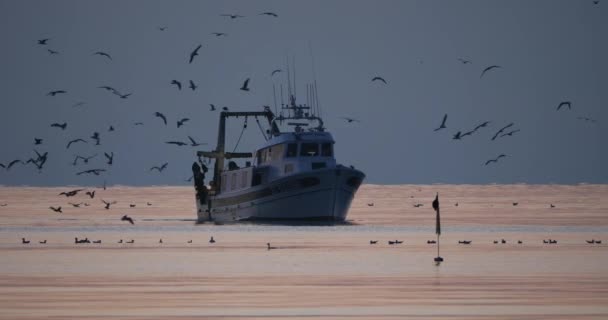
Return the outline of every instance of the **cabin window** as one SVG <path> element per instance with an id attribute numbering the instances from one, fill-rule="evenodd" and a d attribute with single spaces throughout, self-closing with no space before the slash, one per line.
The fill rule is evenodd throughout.
<path id="1" fill-rule="evenodd" d="M 287 145 L 287 148 L 286 157 L 296 157 L 297 155 L 297 143 L 291 143 Z"/>
<path id="2" fill-rule="evenodd" d="M 302 143 L 301 145 L 300 156 L 307 156 L 311 157 L 314 156 L 318 156 L 319 151 L 318 148 L 318 144 L 316 143 Z"/>
<path id="3" fill-rule="evenodd" d="M 274 161 L 281 160 L 283 155 L 285 151 L 285 146 L 284 144 L 280 144 L 272 147 L 273 151 L 272 153 L 271 160 Z"/>
<path id="4" fill-rule="evenodd" d="M 326 157 L 332 157 L 333 155 L 333 151 L 332 144 L 330 143 L 323 143 L 321 146 L 321 156 Z"/>
<path id="5" fill-rule="evenodd" d="M 231 180 L 231 190 L 232 190 L 236 189 L 237 183 L 236 185 L 237 177 L 237 173 L 232 173 Z"/>

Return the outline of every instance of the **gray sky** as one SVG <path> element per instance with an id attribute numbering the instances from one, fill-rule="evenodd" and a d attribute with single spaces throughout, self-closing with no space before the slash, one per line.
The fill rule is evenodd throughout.
<path id="1" fill-rule="evenodd" d="M 33 137 L 44 138 L 44 144 L 35 149 L 49 152 L 49 159 L 41 174 L 32 166 L 0 170 L 0 185 L 23 185 L 110 184 L 140 185 L 185 184 L 196 150 L 213 148 L 217 133 L 218 112 L 209 112 L 209 103 L 241 111 L 273 104 L 272 85 L 284 83 L 285 76 L 269 77 L 272 70 L 284 67 L 286 54 L 296 57 L 299 94 L 313 78 L 308 43 L 312 43 L 324 120 L 337 141 L 335 148 L 338 161 L 362 169 L 367 175 L 366 183 L 608 183 L 608 77 L 608 0 L 594 5 L 591 0 L 561 1 L 185 1 L 0 1 L 1 71 L 0 163 L 34 156 Z M 115 163 L 103 176 L 75 176 L 75 172 L 90 168 L 106 168 L 102 152 L 115 152 Z M 252 121 L 238 149 L 250 152 L 263 139 Z M 99 130 L 103 145 L 77 144 L 66 150 L 67 140 L 89 136 Z M 185 140 L 188 135 L 211 145 L 196 148 L 165 145 L 164 140 Z M 521 132 L 490 142 L 493 133 L 512 121 Z M 491 125 L 460 141 L 450 139 L 455 132 L 469 130 L 485 120 Z M 178 91 L 168 83 L 174 78 L 186 84 L 191 78 L 201 87 Z M 98 155 L 87 165 L 71 166 L 75 154 Z M 228 141 L 233 146 L 240 132 L 242 120 L 232 121 Z M 104 85 L 134 94 L 123 100 L 98 87 Z M 199 44 L 203 45 L 193 64 L 187 64 L 188 53 Z M 148 172 L 148 168 L 169 161 L 169 167 L 161 174 Z M 485 161 L 502 153 L 509 155 L 495 164 L 484 166 Z M 555 111 L 558 103 L 572 100 L 572 110 Z M 448 129 L 433 133 L 446 112 Z M 251 77 L 250 93 L 238 90 L 245 78 Z M 153 114 L 161 111 L 170 119 L 167 128 Z M 181 116 L 193 119 L 178 130 L 174 122 Z M 51 122 L 69 122 L 65 132 L 49 126 Z M 480 79 L 481 70 L 490 65 L 502 65 Z M 233 20 L 218 15 L 235 12 L 247 17 Z M 91 55 L 97 50 L 111 53 L 113 60 Z M 386 78 L 388 85 L 369 82 L 376 75 Z M 68 90 L 67 94 L 50 97 L 45 94 L 53 90 Z M 360 118 L 360 123 L 346 123 L 341 116 Z M 277 12 L 278 18 L 257 15 L 265 11 Z M 597 124 L 578 120 L 577 116 L 597 119 Z M 50 38 L 46 47 L 36 44 L 41 38 Z M 227 37 L 214 37 L 210 32 L 226 32 Z M 49 55 L 47 49 L 59 51 L 60 55 Z M 109 125 L 116 127 L 115 133 L 106 132 Z M 472 60 L 465 66 L 457 58 Z M 86 106 L 71 107 L 82 100 Z M 145 126 L 132 126 L 140 120 Z"/>

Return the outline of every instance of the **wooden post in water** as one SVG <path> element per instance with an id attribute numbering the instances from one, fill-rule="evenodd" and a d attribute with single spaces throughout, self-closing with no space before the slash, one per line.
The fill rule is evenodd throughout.
<path id="1" fill-rule="evenodd" d="M 437 246 L 437 257 L 434 258 L 434 261 L 438 264 L 443 261 L 443 259 L 440 255 L 440 236 L 441 232 L 440 219 L 440 208 L 439 204 L 438 193 L 437 193 L 436 197 L 432 204 L 433 209 L 436 211 L 436 224 Z"/>

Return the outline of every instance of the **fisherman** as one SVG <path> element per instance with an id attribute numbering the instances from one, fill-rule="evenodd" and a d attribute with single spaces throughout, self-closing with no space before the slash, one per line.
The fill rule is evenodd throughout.
<path id="1" fill-rule="evenodd" d="M 192 168 L 194 184 L 197 196 L 201 204 L 205 204 L 207 199 L 207 189 L 204 182 L 205 178 L 205 174 L 209 169 L 201 162 L 199 157 L 200 166 L 197 162 L 193 162 Z M 202 165 L 202 170 L 200 169 Z"/>

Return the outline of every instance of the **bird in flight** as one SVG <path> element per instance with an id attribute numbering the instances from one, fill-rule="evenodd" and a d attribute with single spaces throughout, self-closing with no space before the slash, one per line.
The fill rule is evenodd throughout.
<path id="1" fill-rule="evenodd" d="M 373 80 L 371 80 L 372 82 L 376 81 L 380 81 L 384 83 L 385 84 L 387 84 L 386 80 L 384 78 L 377 76 L 371 79 Z"/>
<path id="2" fill-rule="evenodd" d="M 189 63 L 192 63 L 194 58 L 194 57 L 198 55 L 198 53 L 199 49 L 203 46 L 200 44 L 190 53 L 189 58 Z"/>
<path id="3" fill-rule="evenodd" d="M 73 203 L 69 202 L 67 203 L 73 206 L 73 207 L 78 208 L 84 203 L 80 202 L 82 203 Z"/>
<path id="4" fill-rule="evenodd" d="M 74 143 L 81 142 L 86 143 L 88 142 L 82 139 L 78 138 L 79 139 L 76 139 L 69 141 L 66 147 L 66 149 L 69 149 L 72 144 Z"/>
<path id="5" fill-rule="evenodd" d="M 48 51 L 50 55 L 55 55 L 59 54 L 59 52 L 51 49 L 47 49 L 47 51 Z"/>
<path id="6" fill-rule="evenodd" d="M 460 140 L 462 138 L 461 133 L 461 131 L 459 131 L 455 134 L 454 135 L 452 139 L 455 140 Z"/>
<path id="7" fill-rule="evenodd" d="M 487 127 L 487 126 L 490 122 L 491 121 L 486 121 L 476 126 L 473 131 L 476 131 L 481 128 Z"/>
<path id="8" fill-rule="evenodd" d="M 244 91 L 248 91 L 250 90 L 248 86 L 250 79 L 251 78 L 247 78 L 244 82 L 241 88 L 239 89 Z"/>
<path id="9" fill-rule="evenodd" d="M 34 144 L 37 145 L 41 145 L 43 141 L 43 139 L 41 138 L 34 138 Z"/>
<path id="10" fill-rule="evenodd" d="M 72 165 L 76 166 L 79 159 L 82 159 L 85 164 L 87 164 L 89 160 L 97 156 L 97 154 L 94 155 L 89 157 L 85 157 L 78 155 L 76 155 L 74 160 L 72 164 Z"/>
<path id="11" fill-rule="evenodd" d="M 47 41 L 51 40 L 48 38 L 43 39 L 37 40 L 39 45 L 46 45 L 47 43 Z"/>
<path id="12" fill-rule="evenodd" d="M 220 16 L 230 17 L 232 19 L 241 18 L 245 17 L 237 14 L 221 14 Z"/>
<path id="13" fill-rule="evenodd" d="M 438 128 L 434 129 L 434 131 L 438 131 L 442 129 L 445 129 L 446 128 L 445 124 L 447 119 L 447 116 L 449 115 L 445 114 L 442 121 L 440 126 Z"/>
<path id="14" fill-rule="evenodd" d="M 110 206 L 117 203 L 116 201 L 108 202 L 102 199 L 101 200 L 105 205 L 105 209 L 108 210 L 110 209 Z"/>
<path id="15" fill-rule="evenodd" d="M 127 221 L 131 224 L 134 224 L 134 222 L 132 218 L 127 216 L 128 215 L 124 215 L 121 219 L 121 221 Z"/>
<path id="16" fill-rule="evenodd" d="M 105 156 L 107 160 L 107 164 L 110 165 L 114 164 L 113 163 L 113 159 L 114 155 L 112 151 L 110 154 L 109 154 L 105 152 L 104 151 L 104 156 Z"/>
<path id="17" fill-rule="evenodd" d="M 600 1 L 598 0 L 593 0 L 593 4 L 595 5 L 599 4 Z"/>
<path id="18" fill-rule="evenodd" d="M 90 138 L 96 141 L 96 144 L 94 145 L 100 145 L 100 137 L 98 132 L 94 132 L 92 136 Z"/>
<path id="19" fill-rule="evenodd" d="M 62 213 L 62 207 L 60 206 L 56 208 L 51 206 L 48 208 L 55 212 L 60 213 Z"/>
<path id="20" fill-rule="evenodd" d="M 93 174 L 97 176 L 99 176 L 101 172 L 105 172 L 107 170 L 103 169 L 91 169 L 87 170 L 76 173 L 76 175 L 89 174 Z"/>
<path id="21" fill-rule="evenodd" d="M 189 88 L 193 91 L 197 89 L 195 88 L 199 87 L 191 80 L 189 80 Z"/>
<path id="22" fill-rule="evenodd" d="M 77 195 L 79 192 L 85 190 L 83 189 L 77 189 L 73 190 L 65 192 L 61 192 L 59 195 L 65 195 L 67 197 L 71 197 Z"/>
<path id="23" fill-rule="evenodd" d="M 190 120 L 189 118 L 182 118 L 181 120 L 177 121 L 177 128 L 179 128 L 184 125 L 184 123 Z"/>
<path id="24" fill-rule="evenodd" d="M 166 126 L 167 124 L 167 120 L 164 114 L 163 114 L 159 112 L 155 112 L 155 116 L 161 118 L 163 121 Z"/>
<path id="25" fill-rule="evenodd" d="M 179 146 L 184 146 L 188 144 L 180 141 L 169 141 L 164 143 L 169 144 L 171 144 Z"/>
<path id="26" fill-rule="evenodd" d="M 166 26 L 164 27 L 157 27 L 159 31 L 164 31 L 168 28 Z"/>
<path id="27" fill-rule="evenodd" d="M 462 59 L 463 58 L 458 58 L 459 61 L 463 64 L 470 64 L 471 62 L 470 60 Z"/>
<path id="28" fill-rule="evenodd" d="M 6 170 L 10 170 L 14 165 L 18 163 L 23 164 L 25 163 L 21 160 L 17 159 L 10 162 L 6 165 L 0 164 L 1 167 L 6 168 Z"/>
<path id="29" fill-rule="evenodd" d="M 361 122 L 358 120 L 353 118 L 343 117 L 341 118 L 345 120 L 349 123 L 356 122 Z"/>
<path id="30" fill-rule="evenodd" d="M 188 136 L 188 140 L 189 139 L 191 143 L 190 146 L 191 146 L 195 147 L 194 146 L 204 145 L 207 143 L 200 144 L 202 143 L 198 143 L 190 136 Z"/>
<path id="31" fill-rule="evenodd" d="M 222 107 L 222 110 L 225 111 L 229 111 L 229 108 L 227 107 Z"/>
<path id="32" fill-rule="evenodd" d="M 520 129 L 516 129 L 518 130 L 513 130 L 509 132 L 505 133 L 501 135 L 500 136 L 500 137 L 511 136 L 515 133 L 521 131 Z"/>
<path id="33" fill-rule="evenodd" d="M 136 126 L 140 126 L 145 124 L 142 122 L 135 122 L 134 125 Z"/>
<path id="34" fill-rule="evenodd" d="M 226 36 L 228 35 L 225 33 L 218 32 L 214 32 L 210 34 L 217 36 L 215 37 Z"/>
<path id="35" fill-rule="evenodd" d="M 55 91 L 51 91 L 47 93 L 47 96 L 56 96 L 58 94 L 64 94 L 68 92 L 64 90 L 57 90 Z"/>
<path id="36" fill-rule="evenodd" d="M 564 101 L 560 103 L 557 108 L 558 111 L 563 107 L 565 106 L 568 107 L 569 110 L 571 110 L 571 102 L 569 101 Z"/>
<path id="37" fill-rule="evenodd" d="M 276 18 L 279 16 L 276 13 L 272 12 L 264 12 L 259 14 L 260 15 L 264 15 L 271 16 Z"/>
<path id="38" fill-rule="evenodd" d="M 515 123 L 511 123 L 506 126 L 502 128 L 497 132 L 496 133 L 492 138 L 491 140 L 493 141 L 494 140 L 502 133 L 507 129 L 513 126 L 514 124 Z"/>
<path id="39" fill-rule="evenodd" d="M 111 56 L 108 53 L 100 51 L 96 51 L 98 52 L 93 53 L 93 55 L 97 55 L 106 57 L 110 60 L 112 60 Z"/>
<path id="40" fill-rule="evenodd" d="M 85 194 L 89 196 L 92 200 L 95 196 L 95 190 L 91 191 L 87 191 Z"/>
<path id="41" fill-rule="evenodd" d="M 154 170 L 158 170 L 158 172 L 161 172 L 166 169 L 166 168 L 168 164 L 168 162 L 167 162 L 163 164 L 159 167 L 160 166 L 155 166 L 149 169 L 150 171 Z"/>
<path id="42" fill-rule="evenodd" d="M 214 105 L 215 104 L 209 104 L 210 106 L 210 111 L 215 111 L 216 109 Z"/>
<path id="43" fill-rule="evenodd" d="M 486 67 L 482 72 L 480 76 L 480 78 L 482 78 L 486 72 L 490 71 L 490 70 L 498 68 L 502 68 L 501 66 L 495 65 L 491 65 L 493 66 Z"/>
<path id="44" fill-rule="evenodd" d="M 582 120 L 588 122 L 595 123 L 598 121 L 587 117 L 577 117 L 578 120 Z"/>
<path id="45" fill-rule="evenodd" d="M 506 155 L 504 154 L 500 154 L 497 158 L 493 159 L 487 160 L 485 163 L 486 166 L 491 163 L 497 163 L 500 158 L 506 157 Z"/>
<path id="46" fill-rule="evenodd" d="M 271 72 L 271 77 L 275 75 L 277 73 L 279 73 L 283 71 L 280 69 L 276 69 Z"/>
<path id="47" fill-rule="evenodd" d="M 182 88 L 182 86 L 181 82 L 180 82 L 176 80 L 172 80 L 170 84 L 176 85 L 179 90 L 183 89 Z"/>
<path id="48" fill-rule="evenodd" d="M 66 122 L 62 123 L 64 124 L 54 123 L 49 126 L 53 127 L 62 128 L 60 129 L 65 130 L 67 126 L 67 123 Z"/>

